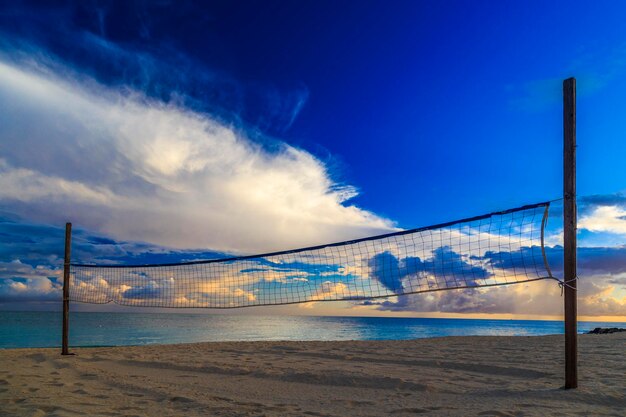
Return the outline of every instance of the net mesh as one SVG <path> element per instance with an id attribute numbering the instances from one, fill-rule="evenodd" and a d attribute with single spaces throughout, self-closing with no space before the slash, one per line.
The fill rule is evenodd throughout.
<path id="1" fill-rule="evenodd" d="M 91 303 L 110 303 L 133 306 L 183 308 L 227 308 L 298 303 L 317 301 L 358 300 L 443 290 L 503 285 L 552 278 L 544 253 L 543 236 L 549 203 L 537 204 L 444 224 L 351 241 L 267 254 L 175 264 L 151 265 L 92 265 L 70 264 L 70 301 Z"/>

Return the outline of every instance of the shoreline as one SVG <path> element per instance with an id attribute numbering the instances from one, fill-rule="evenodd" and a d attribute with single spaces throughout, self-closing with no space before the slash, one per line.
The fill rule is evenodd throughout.
<path id="1" fill-rule="evenodd" d="M 126 348 L 161 346 L 180 346 L 206 344 L 235 343 L 257 343 L 272 342 L 277 343 L 333 342 L 339 343 L 350 342 L 395 342 L 425 340 L 440 339 L 473 338 L 471 337 L 486 338 L 506 338 L 543 337 L 564 337 L 564 333 L 553 333 L 551 334 L 502 335 L 461 335 L 435 336 L 415 338 L 397 339 L 356 339 L 334 340 L 291 340 L 287 339 L 265 340 L 230 340 L 210 341 L 171 343 L 123 344 L 125 345 L 87 345 L 73 346 L 70 344 L 69 349 Z M 577 333 L 579 337 L 585 335 L 594 335 L 599 336 L 618 333 L 626 333 L 626 328 L 595 328 L 589 331 L 580 331 Z M 0 347 L 0 352 L 5 351 L 30 350 L 61 350 L 60 343 L 59 346 L 19 347 Z"/>
<path id="2" fill-rule="evenodd" d="M 463 335 L 437 336 L 407 339 L 357 339 L 335 340 L 290 340 L 286 339 L 266 340 L 231 340 L 192 342 L 174 343 L 159 343 L 139 344 L 117 345 L 93 345 L 69 346 L 70 353 L 74 349 L 78 350 L 101 349 L 117 349 L 128 348 L 157 347 L 162 346 L 171 347 L 175 346 L 182 347 L 198 345 L 224 344 L 247 343 L 348 343 L 371 342 L 400 342 L 441 339 L 491 338 L 529 338 L 552 337 L 564 337 L 564 333 L 553 333 L 555 334 L 501 335 Z M 0 352 L 5 351 L 36 350 L 61 350 L 60 343 L 59 346 L 29 347 L 18 347 L 6 348 L 0 347 Z M 578 336 L 589 335 L 603 336 L 603 335 L 626 332 L 626 328 L 617 332 L 597 333 L 591 333 L 587 331 L 578 333 Z"/>
<path id="3" fill-rule="evenodd" d="M 141 346 L 149 344 L 163 344 L 255 340 L 397 340 L 453 336 L 486 335 L 519 336 L 532 335 L 562 335 L 564 331 L 563 322 L 547 321 L 464 319 L 382 318 L 351 317 L 267 316 L 263 317 L 190 315 L 183 317 L 173 314 L 141 314 L 75 313 L 70 320 L 70 347 Z M 47 347 L 59 347 L 61 339 L 61 316 L 36 313 L 0 313 L 2 320 L 0 327 L 0 349 Z M 626 327 L 626 323 L 580 322 L 578 326 L 580 335 L 597 327 Z"/>
<path id="4" fill-rule="evenodd" d="M 563 335 L 541 336 L 458 336 L 392 341 L 254 341 L 108 347 L 72 348 L 77 356 L 61 356 L 58 348 L 25 348 L 0 350 L 0 410 L 6 415 L 75 415 L 192 416 L 215 415 L 232 416 L 371 415 L 525 415 L 620 415 L 626 407 L 626 363 L 624 359 L 626 333 L 580 335 L 580 389 L 563 391 Z"/>

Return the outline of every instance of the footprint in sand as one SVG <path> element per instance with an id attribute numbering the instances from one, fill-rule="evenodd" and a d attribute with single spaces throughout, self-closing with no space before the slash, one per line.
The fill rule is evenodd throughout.
<path id="1" fill-rule="evenodd" d="M 177 396 L 169 399 L 170 402 L 183 403 L 189 403 L 194 402 L 193 400 L 185 397 Z"/>
<path id="2" fill-rule="evenodd" d="M 122 407 L 116 407 L 115 410 L 124 411 L 137 410 L 141 410 L 141 408 L 130 406 L 126 406 Z M 126 413 L 123 415 L 127 415 Z"/>
<path id="3" fill-rule="evenodd" d="M 25 356 L 35 361 L 36 363 L 40 363 L 46 361 L 46 356 L 40 353 L 36 353 L 38 354 L 32 354 Z"/>
<path id="4" fill-rule="evenodd" d="M 419 408 L 402 408 L 400 409 L 396 409 L 391 411 L 390 413 L 393 414 L 420 414 L 427 413 L 431 410 Z"/>
<path id="5" fill-rule="evenodd" d="M 515 416 L 523 415 L 523 413 L 514 413 L 502 412 L 494 410 L 487 410 L 489 411 L 484 411 L 477 414 L 479 416 L 500 417 L 517 417 Z"/>

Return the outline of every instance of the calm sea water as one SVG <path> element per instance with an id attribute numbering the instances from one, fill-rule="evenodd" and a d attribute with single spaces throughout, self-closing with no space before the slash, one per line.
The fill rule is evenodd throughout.
<path id="1" fill-rule="evenodd" d="M 215 341 L 292 340 L 393 340 L 450 336 L 483 335 L 542 335 L 563 333 L 563 323 L 558 321 L 496 320 L 455 319 L 340 317 L 267 316 L 241 316 L 194 314 L 81 313 L 80 313 L 75 311 L 71 316 L 70 329 L 70 346 L 105 346 L 181 343 Z M 61 331 L 61 314 L 57 312 L 0 312 L 0 348 L 37 347 L 55 347 L 60 345 Z M 625 323 L 579 322 L 579 331 L 583 332 L 598 327 L 626 327 Z"/>

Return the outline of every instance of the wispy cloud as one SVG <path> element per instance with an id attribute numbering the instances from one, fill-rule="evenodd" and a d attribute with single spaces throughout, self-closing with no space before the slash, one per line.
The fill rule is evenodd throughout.
<path id="1" fill-rule="evenodd" d="M 581 217 L 579 221 L 579 227 L 594 232 L 608 232 L 618 234 L 626 235 L 626 210 L 617 206 L 601 206 L 596 208 L 591 212 Z"/>
<path id="2" fill-rule="evenodd" d="M 174 247 L 201 247 L 234 252 L 263 251 L 347 239 L 390 230 L 392 223 L 358 207 L 346 205 L 346 197 L 356 194 L 352 188 L 336 184 L 322 162 L 305 151 L 276 141 L 270 149 L 251 139 L 244 129 L 222 123 L 209 115 L 150 99 L 135 90 L 122 92 L 94 83 L 80 82 L 54 74 L 28 71 L 14 65 L 0 62 L 0 101 L 6 110 L 0 116 L 4 131 L 2 137 L 0 204 L 3 209 L 41 222 L 60 223 L 69 219 L 84 227 L 119 239 L 148 241 Z"/>

